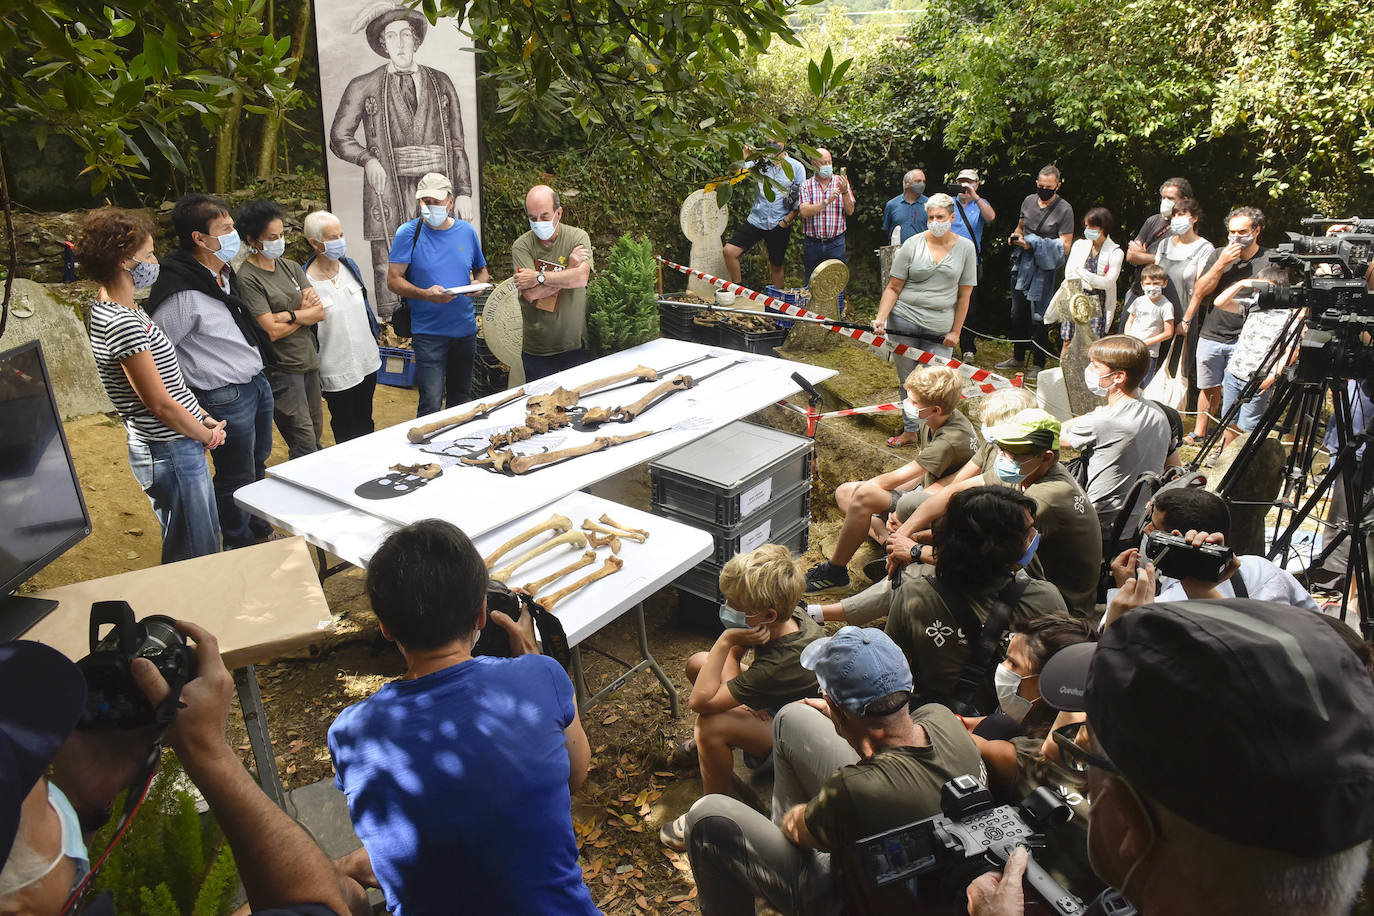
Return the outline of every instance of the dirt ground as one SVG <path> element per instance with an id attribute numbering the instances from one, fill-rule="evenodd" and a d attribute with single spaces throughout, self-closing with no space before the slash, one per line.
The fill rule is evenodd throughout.
<path id="1" fill-rule="evenodd" d="M 692 734 L 683 667 L 688 655 L 711 645 L 713 619 L 691 620 L 678 612 L 676 591 L 668 587 L 645 603 L 651 649 L 679 689 L 684 715 L 673 720 L 663 687 L 645 671 L 589 713 L 584 723 L 594 751 L 589 781 L 573 802 L 586 879 L 597 904 L 608 914 L 647 912 L 696 912 L 695 894 L 685 856 L 663 849 L 656 836 L 660 824 L 684 811 L 701 792 L 697 774 L 673 772 L 666 763 L 672 748 Z M 368 696 L 404 670 L 400 653 L 382 640 L 365 596 L 363 571 L 351 569 L 326 579 L 324 587 L 337 627 L 309 656 L 257 667 L 279 769 L 287 789 L 333 778 L 324 736 L 340 709 Z M 114 419 L 98 415 L 67 423 L 67 434 L 92 517 L 93 533 L 32 580 L 27 587 L 35 590 L 158 564 L 160 545 L 156 520 L 128 468 L 123 427 Z M 819 473 L 812 503 L 813 524 L 806 563 L 820 558 L 838 523 L 831 494 L 838 483 L 879 473 L 907 459 L 883 442 L 898 428 L 898 417 L 834 420 L 822 423 L 817 437 Z M 824 388 L 831 406 L 877 403 L 897 397 L 895 372 L 864 350 L 825 334 L 794 333 L 788 357 L 840 368 L 842 376 Z M 648 470 L 643 467 L 593 488 L 597 495 L 649 509 Z M 374 411 L 378 427 L 402 422 L 414 416 L 416 395 L 412 390 L 378 387 Z M 591 644 L 613 655 L 631 659 L 637 655 L 632 618 L 627 617 L 599 633 Z M 592 691 L 616 678 L 621 669 L 596 652 L 583 652 Z M 800 417 L 772 407 L 753 419 L 803 433 Z M 231 717 L 231 738 L 250 767 L 252 762 L 237 711 Z M 862 563 L 874 556 L 871 545 L 860 551 L 852 567 L 862 585 Z M 138 614 L 177 613 L 176 600 L 164 607 L 135 609 Z M 279 437 L 270 464 L 287 459 Z"/>

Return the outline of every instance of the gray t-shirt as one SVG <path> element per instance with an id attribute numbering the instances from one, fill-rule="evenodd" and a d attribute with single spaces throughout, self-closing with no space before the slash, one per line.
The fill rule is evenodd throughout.
<path id="1" fill-rule="evenodd" d="M 1052 204 L 1042 208 L 1037 194 L 1030 194 L 1023 201 L 1019 212 L 1023 232 L 1033 234 L 1043 238 L 1054 238 L 1073 233 L 1075 228 L 1073 207 L 1061 197 L 1056 197 Z"/>
<path id="2" fill-rule="evenodd" d="M 956 236 L 954 246 L 944 258 L 937 263 L 928 245 L 926 233 L 918 233 L 905 241 L 893 259 L 890 277 L 905 281 L 893 311 L 900 317 L 932 332 L 946 333 L 952 330 L 960 286 L 975 286 L 977 259 L 973 244 L 966 238 Z"/>
<path id="3" fill-rule="evenodd" d="M 262 358 L 257 349 L 248 343 L 227 306 L 217 299 L 195 290 L 187 289 L 170 296 L 156 311 L 153 318 L 176 350 L 177 359 L 188 386 L 199 391 L 207 391 L 233 384 L 245 384 L 263 370 Z"/>
<path id="4" fill-rule="evenodd" d="M 1063 443 L 1073 448 L 1094 447 L 1088 462 L 1087 494 L 1095 508 L 1104 534 L 1110 530 L 1134 482 L 1143 471 L 1161 472 L 1169 453 L 1172 436 L 1168 420 L 1163 410 L 1150 401 L 1138 398 L 1121 398 L 1116 404 L 1104 406 L 1065 425 L 1062 434 Z M 1143 510 L 1145 500 L 1137 500 L 1125 531 L 1129 532 Z"/>

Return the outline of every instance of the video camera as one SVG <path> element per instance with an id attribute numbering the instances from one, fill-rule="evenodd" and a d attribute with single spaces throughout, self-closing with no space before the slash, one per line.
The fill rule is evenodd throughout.
<path id="1" fill-rule="evenodd" d="M 1212 583 L 1220 582 L 1234 555 L 1232 548 L 1217 544 L 1191 545 L 1185 537 L 1153 531 L 1146 539 L 1145 556 L 1153 563 L 1160 574 L 1176 579 L 1192 578 Z"/>
<path id="2" fill-rule="evenodd" d="M 145 658 L 153 663 L 176 697 L 184 684 L 196 676 L 197 667 L 195 654 L 170 617 L 154 614 L 135 622 L 133 610 L 126 601 L 102 601 L 92 603 L 89 628 L 90 654 L 76 663 L 86 680 L 87 694 L 85 708 L 77 726 L 81 729 L 133 729 L 157 724 L 158 713 L 132 678 L 131 665 L 136 658 Z M 100 629 L 110 624 L 114 628 L 101 639 Z"/>
<path id="3" fill-rule="evenodd" d="M 989 869 L 1002 867 L 1017 846 L 1024 846 L 1030 854 L 1025 879 L 1056 915 L 1079 916 L 1088 912 L 1081 900 L 1057 882 L 1034 858 L 1034 851 L 1045 849 L 1044 830 L 1069 822 L 1073 812 L 1065 802 L 1046 787 L 1038 787 L 1017 807 L 996 804 L 989 789 L 972 777 L 965 774 L 945 783 L 941 791 L 941 814 L 858 841 L 858 853 L 867 879 L 874 887 L 885 887 L 924 874 L 939 873 L 939 883 L 951 895 L 961 895 L 972 880 Z"/>

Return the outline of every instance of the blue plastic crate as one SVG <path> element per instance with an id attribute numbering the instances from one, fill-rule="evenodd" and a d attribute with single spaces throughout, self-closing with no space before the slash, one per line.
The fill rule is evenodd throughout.
<path id="1" fill-rule="evenodd" d="M 809 294 L 805 289 L 785 290 L 769 285 L 765 289 L 765 294 L 793 305 L 797 305 L 809 309 Z M 838 319 L 843 318 L 845 307 L 845 293 L 841 292 L 838 299 L 839 314 L 825 317 Z M 790 328 L 794 322 L 784 318 L 777 318 L 777 322 L 780 327 Z M 778 315 L 782 314 L 776 308 L 765 306 L 765 311 L 771 314 Z"/>
<path id="2" fill-rule="evenodd" d="M 378 383 L 393 387 L 414 388 L 416 383 L 416 371 L 415 356 L 413 350 L 385 347 L 379 347 L 381 363 L 377 378 Z"/>

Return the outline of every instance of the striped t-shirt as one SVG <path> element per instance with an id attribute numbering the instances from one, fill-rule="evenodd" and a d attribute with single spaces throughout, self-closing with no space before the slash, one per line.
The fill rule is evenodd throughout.
<path id="1" fill-rule="evenodd" d="M 197 419 L 204 418 L 204 412 L 185 382 L 173 347 L 163 332 L 140 307 L 131 309 L 114 302 L 96 300 L 90 313 L 90 338 L 94 356 L 103 386 L 131 436 L 144 441 L 171 441 L 182 435 L 164 425 L 139 398 L 122 367 L 123 360 L 144 351 L 151 351 L 165 390 Z"/>

